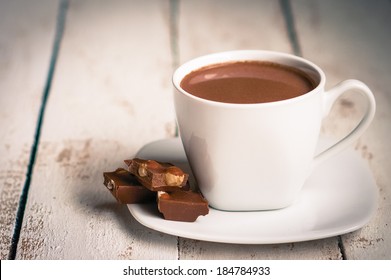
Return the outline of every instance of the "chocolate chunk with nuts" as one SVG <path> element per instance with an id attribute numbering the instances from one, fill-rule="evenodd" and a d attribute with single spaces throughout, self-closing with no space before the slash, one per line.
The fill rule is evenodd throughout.
<path id="1" fill-rule="evenodd" d="M 157 198 L 158 210 L 163 214 L 164 218 L 168 220 L 188 222 L 193 222 L 201 215 L 207 215 L 209 212 L 208 203 L 204 197 L 200 193 L 191 191 L 176 191 L 169 193 L 170 192 L 159 191 Z"/>
<path id="2" fill-rule="evenodd" d="M 127 204 L 140 203 L 154 200 L 156 196 L 156 193 L 152 192 L 144 187 L 138 182 L 137 178 L 128 171 L 122 168 L 118 168 L 118 169 L 112 172 L 103 172 L 104 180 L 104 184 L 111 193 L 116 199 L 120 203 Z"/>
<path id="3" fill-rule="evenodd" d="M 185 173 L 179 168 L 169 163 L 164 163 L 153 160 L 147 160 L 136 158 L 131 160 L 125 160 L 125 162 L 129 168 L 129 172 L 136 176 L 139 182 L 144 186 L 150 190 L 155 191 L 172 191 L 180 189 L 187 190 L 189 189 L 189 185 L 187 184 L 189 175 Z"/>

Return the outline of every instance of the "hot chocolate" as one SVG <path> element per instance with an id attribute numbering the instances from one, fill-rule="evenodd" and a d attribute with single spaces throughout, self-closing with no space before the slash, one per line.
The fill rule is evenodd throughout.
<path id="1" fill-rule="evenodd" d="M 304 72 L 296 68 L 271 62 L 249 61 L 239 61 L 216 64 L 207 66 L 194 71 L 185 76 L 181 82 L 181 86 L 184 90 L 193 95 L 205 99 L 226 103 L 237 103 L 241 104 L 270 102 L 293 98 L 304 94 L 312 90 L 316 87 L 316 83 Z"/>

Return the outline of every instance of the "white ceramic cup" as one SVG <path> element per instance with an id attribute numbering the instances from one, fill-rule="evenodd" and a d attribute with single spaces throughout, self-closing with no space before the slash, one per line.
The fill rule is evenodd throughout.
<path id="1" fill-rule="evenodd" d="M 337 85 L 329 91 L 325 91 L 325 74 L 320 68 L 308 60 L 289 54 L 256 50 L 240 50 L 211 54 L 194 59 L 180 66 L 173 75 L 173 83 L 176 89 L 174 98 L 178 127 L 188 161 L 201 191 L 211 206 L 217 209 L 231 211 L 248 211 L 277 209 L 287 207 L 294 202 L 314 166 L 346 148 L 364 132 L 374 117 L 376 105 L 372 92 L 365 84 L 356 80 L 347 80 Z M 317 83 L 316 88 L 306 94 L 290 99 L 267 103 L 247 104 L 235 104 L 212 101 L 197 97 L 183 90 L 180 85 L 181 80 L 189 73 L 207 65 L 218 63 L 243 60 L 252 61 L 270 61 L 298 68 L 308 73 Z M 327 115 L 336 99 L 348 90 L 354 90 L 365 96 L 368 104 L 365 114 L 354 130 L 341 140 L 326 150 L 316 155 L 315 151 L 319 137 L 322 120 Z"/>

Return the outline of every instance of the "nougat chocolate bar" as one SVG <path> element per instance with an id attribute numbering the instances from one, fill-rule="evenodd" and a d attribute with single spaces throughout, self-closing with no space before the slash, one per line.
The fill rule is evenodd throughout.
<path id="1" fill-rule="evenodd" d="M 129 172 L 136 176 L 139 182 L 145 187 L 152 191 L 174 191 L 179 189 L 186 190 L 190 189 L 188 182 L 189 175 L 181 170 L 180 168 L 170 163 L 164 163 L 153 160 L 146 160 L 138 158 L 129 160 L 125 160 L 125 162 L 128 166 Z"/>

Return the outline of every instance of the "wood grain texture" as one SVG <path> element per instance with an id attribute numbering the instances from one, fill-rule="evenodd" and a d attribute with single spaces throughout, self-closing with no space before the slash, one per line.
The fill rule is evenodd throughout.
<path id="1" fill-rule="evenodd" d="M 261 49 L 288 52 L 290 52 L 291 48 L 283 16 L 278 1 L 261 1 L 247 0 L 243 1 L 231 0 L 227 1 L 223 0 L 211 1 L 204 0 L 200 1 L 184 1 L 180 2 L 179 13 L 179 25 L 178 38 L 180 63 L 195 57 L 215 52 L 242 49 Z"/>
<path id="2" fill-rule="evenodd" d="M 131 216 L 125 205 L 119 205 L 103 185 L 103 173 L 124 165 L 123 160 L 133 156 L 141 146 L 153 140 L 172 136 L 175 131 L 172 127 L 174 120 L 171 81 L 171 56 L 169 40 L 169 1 L 111 1 L 70 1 L 64 35 L 43 127 L 42 134 L 18 250 L 17 258 L 24 259 L 177 259 L 177 238 L 147 229 L 137 223 Z"/>
<path id="3" fill-rule="evenodd" d="M 1 138 L 0 153 L 0 259 L 6 259 L 9 253 L 21 191 L 26 181 L 27 168 L 34 139 L 35 130 L 48 71 L 54 38 L 58 1 L 41 0 L 35 1 L 18 0 L 16 1 L 0 1 L 0 102 L 1 106 L 0 117 L 0 133 Z"/>
<path id="4" fill-rule="evenodd" d="M 373 90 L 377 103 L 377 110 L 375 118 L 367 132 L 360 138 L 355 147 L 357 151 L 369 164 L 379 189 L 379 204 L 377 213 L 370 223 L 359 231 L 345 235 L 342 238 L 346 259 L 391 259 L 391 227 L 391 151 L 388 146 L 391 138 L 391 97 L 390 93 L 391 83 L 389 76 L 391 69 L 391 58 L 389 54 L 391 47 L 391 34 L 388 29 L 391 24 L 391 1 L 292 1 L 299 39 L 304 57 L 313 61 L 323 68 L 328 79 L 327 85 L 329 89 L 333 84 L 348 78 L 355 78 L 363 81 Z M 346 134 L 355 124 L 360 117 L 364 109 L 361 99 L 350 93 L 339 101 L 334 107 L 332 115 L 327 119 L 323 128 L 323 133 L 340 137 Z"/>
<path id="5" fill-rule="evenodd" d="M 65 32 L 62 39 L 44 119 L 17 251 L 16 259 L 335 259 L 391 259 L 391 249 L 391 178 L 390 149 L 386 147 L 391 137 L 391 99 L 389 95 L 391 63 L 388 53 L 391 48 L 390 24 L 391 4 L 388 0 L 370 1 L 312 1 L 306 0 L 290 1 L 294 26 L 287 26 L 285 10 L 280 5 L 285 1 L 163 0 L 113 0 L 70 0 L 66 18 Z M 303 55 L 323 68 L 328 78 L 327 87 L 347 78 L 357 78 L 367 83 L 374 92 L 378 106 L 375 121 L 354 147 L 369 164 L 379 188 L 379 209 L 372 221 L 361 230 L 343 236 L 305 242 L 269 245 L 237 245 L 199 241 L 167 235 L 142 226 L 130 214 L 125 205 L 119 205 L 103 185 L 103 172 L 125 166 L 123 160 L 132 157 L 144 145 L 155 140 L 175 136 L 175 126 L 171 79 L 173 67 L 197 56 L 220 51 L 238 49 L 262 49 L 289 52 L 293 50 L 288 28 L 295 28 L 298 44 Z M 2 136 L 0 147 L 0 259 L 8 257 L 20 193 L 24 183 L 52 50 L 59 1 L 35 0 L 0 1 L 0 35 L 0 76 L 0 129 Z M 355 125 L 365 107 L 363 101 L 350 92 L 334 106 L 332 115 L 326 119 L 322 130 L 323 134 L 341 137 Z"/>
<path id="6" fill-rule="evenodd" d="M 252 245 L 230 244 L 214 243 L 188 239 L 184 238 L 180 238 L 180 258 L 193 260 L 214 259 L 240 259 L 259 260 L 263 259 L 280 260 L 338 260 L 342 258 L 342 255 L 337 246 L 335 238 L 331 238 L 313 241 L 294 243 L 263 245 Z"/>

